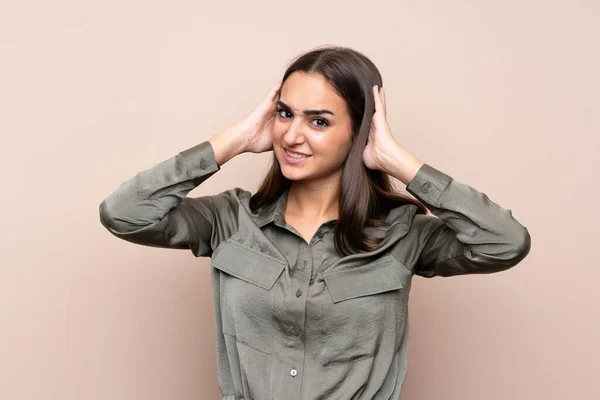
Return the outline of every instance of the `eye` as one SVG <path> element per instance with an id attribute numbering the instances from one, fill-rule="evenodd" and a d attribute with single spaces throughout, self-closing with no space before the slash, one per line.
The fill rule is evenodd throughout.
<path id="1" fill-rule="evenodd" d="M 321 118 L 315 118 L 311 121 L 319 121 L 323 123 L 321 124 L 312 124 L 316 127 L 319 128 L 323 128 L 329 126 L 329 124 L 328 120 Z M 281 112 L 291 114 L 289 111 L 283 108 L 277 108 L 277 110 L 278 116 L 284 119 L 289 118 L 281 114 L 283 113 Z"/>
<path id="2" fill-rule="evenodd" d="M 280 117 L 285 118 L 287 117 L 281 115 L 281 113 L 282 111 L 288 113 L 289 113 L 288 111 L 282 108 L 277 108 L 277 113 L 278 113 Z"/>
<path id="3" fill-rule="evenodd" d="M 324 127 L 329 126 L 329 124 L 327 120 L 320 118 L 316 118 L 312 121 L 321 121 L 325 124 L 321 125 L 316 125 L 316 126 L 321 128 Z"/>

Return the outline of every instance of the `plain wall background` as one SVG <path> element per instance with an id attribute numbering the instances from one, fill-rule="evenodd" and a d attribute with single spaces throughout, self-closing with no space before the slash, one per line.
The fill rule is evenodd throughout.
<path id="1" fill-rule="evenodd" d="M 195 258 L 191 252 L 138 246 L 115 238 L 100 225 L 98 204 L 121 183 L 146 168 L 206 139 L 245 116 L 263 97 L 294 56 L 317 46 L 331 44 L 350 46 L 368 55 L 381 70 L 388 99 L 388 121 L 398 142 L 426 162 L 485 193 L 519 219 L 532 233 L 532 253 L 515 268 L 498 274 L 429 279 L 415 277 L 411 293 L 409 369 L 402 400 L 598 399 L 600 319 L 598 284 L 600 278 L 598 201 L 600 132 L 599 2 L 593 1 L 380 1 L 224 2 L 115 0 L 111 1 L 24 1 L 0 6 L 0 105 L 2 208 L 0 303 L 0 396 L 4 399 L 220 399 L 215 367 L 215 333 L 208 258 Z M 237 156 L 189 196 L 213 194 L 239 185 L 254 192 L 270 161 L 271 153 Z"/>

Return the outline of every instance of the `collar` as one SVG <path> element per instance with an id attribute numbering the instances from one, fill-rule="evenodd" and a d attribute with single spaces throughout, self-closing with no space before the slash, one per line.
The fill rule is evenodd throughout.
<path id="1" fill-rule="evenodd" d="M 257 210 L 256 213 L 251 213 L 256 225 L 260 228 L 272 222 L 281 227 L 285 227 L 286 223 L 285 221 L 284 212 L 289 192 L 289 188 L 287 188 L 271 203 Z M 338 220 L 331 220 L 326 222 L 327 225 L 332 225 Z"/>
<path id="2" fill-rule="evenodd" d="M 251 213 L 252 216 L 257 226 L 261 228 L 271 222 L 275 222 L 276 224 L 281 226 L 285 225 L 285 221 L 284 214 L 285 206 L 287 202 L 287 198 L 289 191 L 289 187 L 281 193 L 277 199 L 269 204 L 262 207 L 257 210 L 256 213 Z"/>

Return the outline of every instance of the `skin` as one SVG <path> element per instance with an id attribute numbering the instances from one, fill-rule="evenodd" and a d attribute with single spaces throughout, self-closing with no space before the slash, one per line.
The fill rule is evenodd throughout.
<path id="1" fill-rule="evenodd" d="M 288 217 L 301 216 L 305 219 L 316 221 L 326 221 L 332 219 L 337 219 L 338 213 L 337 197 L 343 162 L 347 157 L 352 144 L 351 119 L 344 101 L 321 75 L 293 72 L 282 86 L 271 137 L 274 152 L 280 164 L 284 176 L 293 181 L 289 193 L 285 212 Z M 290 164 L 285 158 L 285 149 L 309 155 L 302 164 Z M 304 115 L 305 110 L 330 110 L 334 115 L 326 113 L 314 115 Z"/>
<path id="2" fill-rule="evenodd" d="M 363 152 L 363 160 L 367 168 L 382 171 L 392 176 L 406 185 L 408 185 L 425 162 L 402 147 L 395 139 L 387 122 L 386 115 L 385 88 L 378 88 L 376 84 L 372 89 L 375 103 L 375 112 L 372 119 L 372 122 L 367 144 Z"/>
<path id="3" fill-rule="evenodd" d="M 318 223 L 338 218 L 337 195 L 342 164 L 348 154 L 351 144 L 351 121 L 344 101 L 321 75 L 296 72 L 289 76 L 284 84 L 280 81 L 271 88 L 261 103 L 241 120 L 209 139 L 214 151 L 217 163 L 221 166 L 233 157 L 245 152 L 259 153 L 273 150 L 281 166 L 284 176 L 293 181 L 290 190 L 286 207 L 286 217 L 298 222 L 311 221 Z M 368 169 L 384 171 L 408 186 L 424 162 L 403 148 L 394 138 L 386 119 L 385 89 L 372 86 L 375 108 L 367 144 L 363 152 L 363 161 Z M 309 159 L 299 165 L 292 165 L 285 160 L 284 148 L 311 155 Z M 310 109 L 327 109 L 335 114 L 307 115 L 303 112 Z M 310 237 L 307 233 L 316 228 L 312 226 L 302 227 L 303 236 Z M 281 87 L 280 99 L 288 108 L 281 111 L 277 93 Z M 323 122 L 326 118 L 328 125 Z"/>

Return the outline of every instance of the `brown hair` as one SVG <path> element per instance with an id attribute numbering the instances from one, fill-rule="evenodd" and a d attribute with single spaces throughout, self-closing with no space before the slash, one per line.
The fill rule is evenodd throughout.
<path id="1" fill-rule="evenodd" d="M 381 171 L 368 169 L 363 163 L 363 153 L 367 140 L 375 107 L 372 88 L 375 84 L 382 88 L 382 78 L 376 66 L 364 55 L 350 48 L 337 46 L 317 47 L 296 57 L 283 75 L 282 84 L 293 72 L 316 73 L 322 75 L 344 100 L 348 108 L 351 119 L 352 145 L 347 158 L 344 162 L 340 185 L 339 200 L 339 219 L 335 225 L 334 240 L 336 251 L 343 256 L 377 249 L 383 239 L 367 235 L 362 228 L 384 226 L 387 213 L 392 208 L 406 204 L 417 205 L 419 214 L 426 214 L 426 208 L 419 202 L 403 194 L 396 192 L 391 182 L 389 175 Z M 272 164 L 256 193 L 250 198 L 250 207 L 253 211 L 272 202 L 291 186 L 291 181 L 283 176 L 278 160 L 274 153 Z"/>

